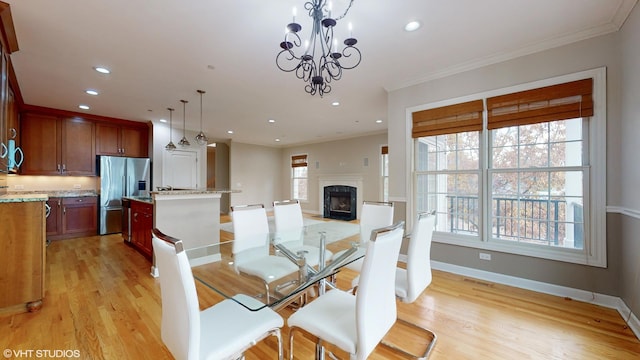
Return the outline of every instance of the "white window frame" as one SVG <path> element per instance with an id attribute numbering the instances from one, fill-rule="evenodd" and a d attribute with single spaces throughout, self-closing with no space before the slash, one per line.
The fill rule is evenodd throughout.
<path id="1" fill-rule="evenodd" d="M 589 78 L 593 78 L 593 89 L 594 113 L 588 122 L 588 138 L 584 140 L 585 158 L 588 162 L 584 164 L 586 169 L 583 181 L 584 195 L 584 217 L 585 221 L 584 238 L 584 250 L 501 242 L 488 241 L 491 235 L 486 225 L 490 218 L 490 204 L 484 199 L 489 199 L 488 179 L 489 173 L 488 164 L 489 132 L 486 128 L 487 122 L 487 110 L 483 114 L 483 129 L 480 140 L 481 152 L 481 190 L 479 195 L 483 208 L 480 238 L 441 232 L 434 232 L 433 241 L 448 244 L 528 256 L 605 268 L 607 264 L 606 248 L 607 244 L 606 229 L 606 124 L 607 120 L 606 97 L 606 67 L 594 69 L 466 96 L 427 104 L 406 109 L 406 122 L 408 129 L 412 128 L 412 113 L 473 100 L 481 99 Z M 410 130 L 408 136 L 412 145 L 407 148 L 411 166 L 410 187 L 412 193 L 407 202 L 413 219 L 416 215 L 415 197 L 417 193 L 415 162 L 416 152 L 415 139 L 411 138 Z"/>
<path id="2" fill-rule="evenodd" d="M 382 154 L 382 148 L 389 145 L 383 145 L 379 147 L 381 148 L 380 155 L 380 170 L 381 178 L 380 187 L 381 191 L 380 196 L 381 201 L 385 202 L 389 201 L 388 197 L 389 193 L 388 194 L 389 176 L 389 170 L 388 166 L 385 168 L 385 158 L 387 166 L 388 164 L 389 154 Z M 387 194 L 387 198 L 385 198 L 385 189 Z M 385 187 L 385 179 L 386 181 L 386 190 Z M 386 169 L 386 174 L 385 172 Z"/>

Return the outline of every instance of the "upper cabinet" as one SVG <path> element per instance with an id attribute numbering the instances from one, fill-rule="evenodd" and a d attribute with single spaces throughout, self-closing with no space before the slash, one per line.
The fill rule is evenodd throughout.
<path id="1" fill-rule="evenodd" d="M 148 128 L 144 127 L 136 127 L 124 125 L 118 125 L 103 123 L 96 123 L 96 155 L 124 156 L 131 157 L 139 157 L 143 158 L 148 157 Z"/>
<path id="2" fill-rule="evenodd" d="M 21 122 L 21 143 L 25 158 L 21 168 L 21 173 L 25 175 L 58 175 L 91 176 L 95 175 L 96 160 L 95 143 L 95 126 L 94 122 L 73 118 L 64 118 L 34 113 L 24 113 Z"/>

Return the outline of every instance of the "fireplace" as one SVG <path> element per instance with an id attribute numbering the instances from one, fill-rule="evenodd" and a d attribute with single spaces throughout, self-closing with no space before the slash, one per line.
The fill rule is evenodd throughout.
<path id="1" fill-rule="evenodd" d="M 324 186 L 324 212 L 323 217 L 327 218 L 343 220 L 352 220 L 356 219 L 357 201 L 357 187 L 338 185 Z"/>

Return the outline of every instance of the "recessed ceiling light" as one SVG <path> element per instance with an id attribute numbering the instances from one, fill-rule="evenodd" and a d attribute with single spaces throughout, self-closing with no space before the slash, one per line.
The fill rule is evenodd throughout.
<path id="1" fill-rule="evenodd" d="M 275 142 L 280 142 L 281 141 L 278 137 L 277 139 L 276 137 Z"/>
<path id="2" fill-rule="evenodd" d="M 167 123 L 167 120 L 165 119 L 160 119 L 159 121 L 163 123 Z"/>
<path id="3" fill-rule="evenodd" d="M 84 91 L 86 92 L 84 93 L 90 94 L 88 95 L 93 95 L 95 96 L 99 94 L 96 90 L 88 89 Z"/>
<path id="4" fill-rule="evenodd" d="M 78 107 L 81 109 L 85 110 L 89 110 L 91 108 L 87 105 L 79 105 Z"/>
<path id="5" fill-rule="evenodd" d="M 407 23 L 404 28 L 406 32 L 412 32 L 417 30 L 421 27 L 421 23 L 418 21 L 412 21 L 408 23 Z"/>
<path id="6" fill-rule="evenodd" d="M 380 119 L 378 119 L 374 122 L 379 123 L 377 124 L 384 122 Z"/>
<path id="7" fill-rule="evenodd" d="M 228 134 L 232 134 L 235 132 L 232 130 L 228 130 L 227 132 Z"/>
<path id="8" fill-rule="evenodd" d="M 271 123 L 275 123 L 276 122 L 275 119 L 268 119 L 268 122 Z"/>
<path id="9" fill-rule="evenodd" d="M 335 101 L 330 105 L 335 106 L 339 106 L 340 104 L 340 102 L 336 101 Z"/>
<path id="10" fill-rule="evenodd" d="M 109 69 L 102 67 L 94 67 L 94 70 L 101 73 L 106 74 L 110 74 L 111 71 Z"/>

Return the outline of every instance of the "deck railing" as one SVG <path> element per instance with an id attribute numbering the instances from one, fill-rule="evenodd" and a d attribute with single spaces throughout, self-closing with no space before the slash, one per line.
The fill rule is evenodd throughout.
<path id="1" fill-rule="evenodd" d="M 493 216 L 492 233 L 496 238 L 513 239 L 523 241 L 550 243 L 563 246 L 560 242 L 565 238 L 566 230 L 565 225 L 566 201 L 555 199 L 521 199 L 498 197 L 493 197 L 492 202 Z M 480 215 L 478 197 L 474 196 L 447 196 L 448 204 L 449 227 L 452 233 L 464 232 L 471 233 L 478 233 L 479 225 L 478 213 Z M 573 205 L 574 222 L 582 222 L 582 205 Z M 582 247 L 582 227 L 579 226 L 580 231 L 574 231 L 574 246 Z"/>

